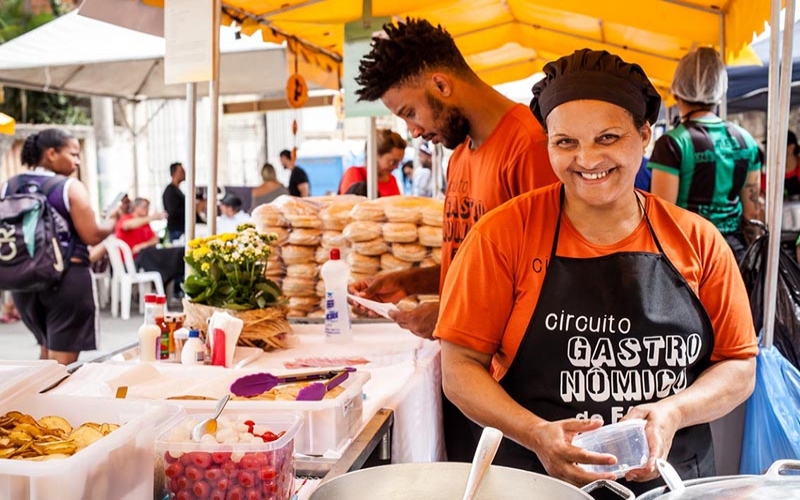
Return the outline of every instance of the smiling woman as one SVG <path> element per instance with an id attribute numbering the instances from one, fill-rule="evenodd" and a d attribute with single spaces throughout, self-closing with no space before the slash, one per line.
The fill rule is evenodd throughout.
<path id="1" fill-rule="evenodd" d="M 752 392 L 757 346 L 745 290 L 735 261 L 720 233 L 705 219 L 634 188 L 634 180 L 660 106 L 660 98 L 641 68 L 607 52 L 584 49 L 544 66 L 545 78 L 534 86 L 531 110 L 548 132 L 548 154 L 560 183 L 518 196 L 480 219 L 461 246 L 443 287 L 441 312 L 435 335 L 442 340 L 443 385 L 447 396 L 477 424 L 499 428 L 506 436 L 493 463 L 546 473 L 579 485 L 614 475 L 589 472 L 579 464 L 611 465 L 615 458 L 572 446 L 573 436 L 621 419 L 644 418 L 651 457 L 644 467 L 627 472 L 624 483 L 635 492 L 644 492 L 661 483 L 653 464 L 656 458 L 668 458 L 685 479 L 715 474 L 709 421 L 728 413 Z M 529 263 L 547 261 L 546 269 Z"/>
<path id="2" fill-rule="evenodd" d="M 406 142 L 399 134 L 389 129 L 378 129 L 377 134 L 378 138 L 377 149 L 378 197 L 392 196 L 401 194 L 396 178 L 390 173 L 397 168 L 404 157 Z M 363 166 L 354 166 L 345 171 L 339 185 L 339 194 L 351 194 L 366 195 L 367 169 Z"/>

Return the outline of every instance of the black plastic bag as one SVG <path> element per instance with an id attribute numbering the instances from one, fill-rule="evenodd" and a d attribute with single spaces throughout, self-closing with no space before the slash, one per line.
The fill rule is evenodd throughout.
<path id="1" fill-rule="evenodd" d="M 774 333 L 774 345 L 785 358 L 800 370 L 800 267 L 793 256 L 781 249 L 779 254 L 776 313 Z M 756 331 L 763 331 L 764 293 L 767 263 L 768 241 L 768 234 L 764 234 L 756 239 L 749 247 L 740 264 L 740 270 L 748 293 Z"/>

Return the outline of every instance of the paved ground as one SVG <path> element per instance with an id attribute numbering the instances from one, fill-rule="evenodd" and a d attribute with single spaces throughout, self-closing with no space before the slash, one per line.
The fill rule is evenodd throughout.
<path id="1" fill-rule="evenodd" d="M 118 318 L 113 318 L 108 310 L 102 310 L 100 316 L 100 337 L 97 351 L 82 352 L 79 359 L 81 360 L 94 358 L 105 352 L 109 352 L 137 341 L 138 337 L 138 329 L 143 320 L 142 315 L 132 313 L 131 317 L 128 321 Z M 0 359 L 13 360 L 38 359 L 39 353 L 39 348 L 32 333 L 28 331 L 21 321 L 9 324 L 0 324 Z"/>

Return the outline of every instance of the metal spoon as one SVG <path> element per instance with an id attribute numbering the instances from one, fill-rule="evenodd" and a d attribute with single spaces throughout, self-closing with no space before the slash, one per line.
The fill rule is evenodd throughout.
<path id="1" fill-rule="evenodd" d="M 215 415 L 211 418 L 203 420 L 194 427 L 191 433 L 192 439 L 196 442 L 201 442 L 202 437 L 206 434 L 215 435 L 217 428 L 217 419 L 220 415 L 223 409 L 230 399 L 232 394 L 227 394 L 219 400 L 215 410 Z"/>
<path id="2" fill-rule="evenodd" d="M 485 427 L 482 432 L 473 460 L 464 494 L 462 500 L 472 500 L 478 489 L 485 473 L 491 464 L 503 437 L 503 433 L 497 429 L 489 427 Z"/>
<path id="3" fill-rule="evenodd" d="M 658 458 L 655 462 L 657 468 L 660 474 L 669 488 L 671 492 L 678 494 L 682 493 L 685 489 L 685 485 L 675 469 L 665 459 Z"/>

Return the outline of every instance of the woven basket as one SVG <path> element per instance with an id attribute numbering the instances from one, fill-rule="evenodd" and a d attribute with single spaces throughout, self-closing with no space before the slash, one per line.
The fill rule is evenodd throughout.
<path id="1" fill-rule="evenodd" d="M 208 322 L 214 312 L 226 312 L 244 321 L 243 328 L 238 340 L 238 345 L 261 348 L 266 351 L 277 349 L 283 349 L 288 346 L 287 334 L 291 332 L 291 327 L 286 317 L 287 311 L 285 307 L 274 307 L 259 309 L 233 310 L 193 303 L 183 298 L 183 310 L 186 317 L 184 326 L 206 333 Z"/>

